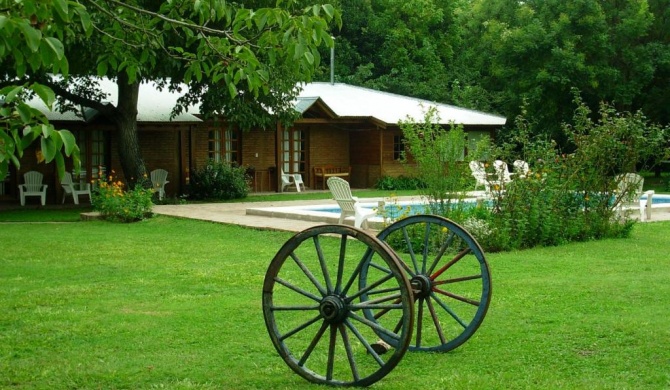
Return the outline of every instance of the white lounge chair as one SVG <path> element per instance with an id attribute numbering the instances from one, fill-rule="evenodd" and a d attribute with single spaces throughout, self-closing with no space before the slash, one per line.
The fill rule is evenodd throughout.
<path id="1" fill-rule="evenodd" d="M 483 162 L 473 160 L 474 161 L 470 161 L 469 165 L 472 175 L 476 179 L 475 188 L 475 192 L 480 186 L 484 186 L 485 190 L 488 186 L 487 175 Z"/>
<path id="2" fill-rule="evenodd" d="M 286 187 L 293 185 L 295 185 L 297 192 L 301 192 L 300 186 L 302 185 L 304 191 L 305 185 L 301 174 L 297 173 L 293 174 L 287 174 L 281 169 L 281 178 L 282 184 L 281 191 L 283 192 Z"/>
<path id="3" fill-rule="evenodd" d="M 43 180 L 43 174 L 39 172 L 35 171 L 29 171 L 24 174 L 24 184 L 19 184 L 20 201 L 22 206 L 25 206 L 25 198 L 28 196 L 39 196 L 41 199 L 41 203 L 44 207 L 46 200 L 46 193 L 48 185 L 42 184 Z"/>
<path id="4" fill-rule="evenodd" d="M 74 204 L 79 204 L 79 195 L 88 195 L 90 202 L 91 198 L 91 185 L 88 183 L 74 183 L 72 178 L 72 174 L 66 171 L 61 181 L 61 185 L 64 191 L 63 195 L 63 199 L 62 203 L 66 202 L 65 201 L 65 197 L 69 195 L 73 197 Z"/>
<path id="5" fill-rule="evenodd" d="M 513 163 L 513 169 L 518 178 L 523 179 L 524 177 L 525 179 L 528 174 L 529 170 L 529 166 L 527 162 L 522 160 L 515 160 Z"/>
<path id="6" fill-rule="evenodd" d="M 376 212 L 371 210 L 367 210 L 361 207 L 358 203 L 358 198 L 352 196 L 349 184 L 346 180 L 338 177 L 332 177 L 327 180 L 327 185 L 330 190 L 333 197 L 340 207 L 341 211 L 338 223 L 343 224 L 345 219 L 353 217 L 354 219 L 354 227 L 368 229 L 368 219 L 375 216 Z"/>
<path id="7" fill-rule="evenodd" d="M 498 181 L 503 185 L 512 181 L 510 173 L 508 167 L 507 163 L 501 160 L 495 160 L 493 164 L 494 165 L 494 169 L 498 177 Z"/>
<path id="8" fill-rule="evenodd" d="M 615 180 L 617 184 L 617 190 L 615 195 L 616 199 L 615 209 L 621 217 L 625 217 L 627 211 L 638 209 L 640 214 L 640 221 L 651 220 L 652 205 L 654 190 L 643 191 L 644 178 L 638 174 L 634 173 L 621 174 L 616 176 Z M 641 195 L 646 195 L 646 199 L 641 199 Z"/>
<path id="9" fill-rule="evenodd" d="M 165 191 L 164 186 L 170 182 L 166 180 L 169 171 L 162 169 L 157 169 L 152 171 L 151 171 L 150 175 L 152 183 L 153 188 L 158 192 L 159 196 L 159 200 L 162 200 L 165 196 Z"/>

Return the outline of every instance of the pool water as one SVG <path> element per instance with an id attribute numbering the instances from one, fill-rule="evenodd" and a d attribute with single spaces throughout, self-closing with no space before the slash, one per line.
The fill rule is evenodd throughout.
<path id="1" fill-rule="evenodd" d="M 432 214 L 430 204 L 422 203 L 392 203 L 384 205 L 384 212 L 380 212 L 378 205 L 366 204 L 361 205 L 363 209 L 376 211 L 378 215 L 388 217 L 386 218 L 394 219 L 402 215 L 408 216 L 422 214 Z M 337 214 L 341 212 L 340 208 L 336 206 L 325 206 L 321 207 L 310 207 L 309 211 L 323 212 Z M 473 207 L 477 203 L 474 201 L 465 201 L 464 204 L 467 204 L 467 207 Z"/>
<path id="2" fill-rule="evenodd" d="M 410 216 L 410 215 L 427 214 L 433 213 L 431 211 L 430 205 L 425 203 L 391 203 L 384 206 L 384 215 L 388 218 L 394 219 L 401 215 Z M 341 213 L 341 209 L 336 206 L 322 206 L 318 207 L 310 207 L 309 211 L 323 212 L 337 214 Z M 662 194 L 655 194 L 652 198 L 652 204 L 670 204 L 670 195 Z M 376 210 L 378 215 L 382 215 L 378 209 L 378 205 L 368 204 L 361 204 L 362 208 L 369 210 Z M 477 203 L 474 201 L 464 201 L 471 207 Z M 646 200 L 646 194 L 639 199 Z"/>

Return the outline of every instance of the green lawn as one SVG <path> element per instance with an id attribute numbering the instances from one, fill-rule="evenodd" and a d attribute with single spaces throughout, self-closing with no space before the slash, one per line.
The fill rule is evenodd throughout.
<path id="1" fill-rule="evenodd" d="M 0 313 L 0 388 L 35 389 L 91 388 L 114 389 L 296 389 L 321 388 L 306 382 L 288 368 L 275 351 L 266 332 L 261 311 L 261 287 L 267 264 L 290 234 L 158 216 L 135 224 L 113 224 L 100 221 L 67 223 L 0 223 Z M 669 221 L 635 225 L 633 238 L 573 244 L 567 246 L 488 255 L 493 277 L 493 299 L 487 317 L 475 336 L 460 348 L 446 354 L 408 353 L 393 372 L 372 387 L 376 389 L 664 389 L 670 388 L 670 301 L 670 258 L 668 254 Z"/>

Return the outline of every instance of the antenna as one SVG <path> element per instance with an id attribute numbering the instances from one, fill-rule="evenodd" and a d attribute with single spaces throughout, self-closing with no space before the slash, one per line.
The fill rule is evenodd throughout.
<path id="1" fill-rule="evenodd" d="M 331 52 L 330 61 L 330 79 L 331 85 L 334 85 L 334 67 L 335 59 L 334 61 L 335 53 L 335 48 L 334 50 L 335 42 L 335 37 L 332 37 L 333 40 L 333 44 L 330 51 Z"/>

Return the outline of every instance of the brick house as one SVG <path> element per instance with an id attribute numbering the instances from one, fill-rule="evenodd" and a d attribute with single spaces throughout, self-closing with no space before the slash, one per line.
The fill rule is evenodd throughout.
<path id="1" fill-rule="evenodd" d="M 190 170 L 200 167 L 210 159 L 236 162 L 253 172 L 252 191 L 279 191 L 279 171 L 301 174 L 309 187 L 314 187 L 313 168 L 328 165 L 351 168 L 350 183 L 355 188 L 371 187 L 384 175 L 396 176 L 407 173 L 399 160 L 402 149 L 402 133 L 397 122 L 411 118 L 422 122 L 425 110 L 430 106 L 436 107 L 443 126 L 462 123 L 471 143 L 486 135 L 493 137 L 495 131 L 505 124 L 506 119 L 500 116 L 339 83 L 316 82 L 305 85 L 294 107 L 302 116 L 291 128 L 253 129 L 243 133 L 230 124 L 202 120 L 195 108 L 170 119 L 170 114 L 178 95 L 167 91 L 158 91 L 152 83 L 141 85 L 138 108 L 138 133 L 141 151 L 148 170 L 163 168 L 169 172 L 166 192 L 169 197 L 186 193 Z M 97 178 L 100 168 L 108 176 L 112 170 L 123 180 L 113 126 L 90 110 L 83 110 L 82 118 L 70 113 L 46 112 L 51 122 L 58 128 L 67 128 L 74 133 L 82 152 L 82 168 L 87 178 Z M 18 201 L 17 187 L 26 171 L 37 170 L 45 175 L 44 183 L 49 185 L 47 203 L 60 202 L 63 196 L 54 165 L 38 163 L 34 146 L 23 155 L 20 173 L 12 166 L 0 190 L 0 200 Z M 116 85 L 105 80 L 100 87 L 110 93 L 110 101 L 115 101 Z"/>

